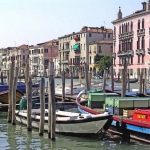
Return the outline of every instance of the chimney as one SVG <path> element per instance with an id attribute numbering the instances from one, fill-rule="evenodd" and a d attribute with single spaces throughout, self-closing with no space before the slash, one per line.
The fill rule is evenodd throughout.
<path id="1" fill-rule="evenodd" d="M 146 12 L 146 2 L 142 2 L 144 12 L 145 10 Z"/>

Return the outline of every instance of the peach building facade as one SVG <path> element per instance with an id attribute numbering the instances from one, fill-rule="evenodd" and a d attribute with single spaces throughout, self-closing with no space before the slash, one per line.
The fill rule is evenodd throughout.
<path id="1" fill-rule="evenodd" d="M 128 16 L 122 18 L 122 14 L 121 9 L 120 7 L 117 16 L 117 20 L 116 20 L 112 22 L 114 26 L 113 43 L 113 59 L 114 71 L 115 75 L 122 72 L 121 71 L 123 68 L 125 58 L 126 60 L 128 71 L 128 72 L 131 78 L 138 77 L 141 71 L 146 69 L 149 77 L 150 52 L 150 0 L 147 3 L 145 2 L 142 3 L 143 7 L 142 10 L 139 10 Z"/>

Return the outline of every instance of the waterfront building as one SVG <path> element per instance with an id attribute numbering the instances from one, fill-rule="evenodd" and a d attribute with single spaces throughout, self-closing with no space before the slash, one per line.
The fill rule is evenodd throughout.
<path id="1" fill-rule="evenodd" d="M 135 12 L 125 17 L 122 17 L 122 14 L 121 9 L 119 6 L 119 11 L 117 15 L 117 19 L 112 22 L 114 26 L 113 45 L 113 62 L 115 75 L 122 72 L 121 71 L 123 68 L 124 62 L 126 62 L 128 66 L 128 72 L 131 78 L 132 77 L 138 77 L 138 76 L 142 70 L 147 70 L 148 74 L 149 73 L 149 69 L 150 59 L 150 12 L 150 0 L 147 1 L 149 2 L 143 2 L 142 5 L 142 9 Z"/>
<path id="2" fill-rule="evenodd" d="M 98 56 L 103 56 L 107 55 L 111 56 L 113 52 L 113 40 L 101 40 L 99 41 L 94 42 L 90 44 L 89 45 L 89 69 L 92 74 L 92 76 L 95 76 L 96 75 L 98 71 L 96 67 L 95 69 L 95 64 L 98 62 L 95 62 L 95 58 L 98 54 Z"/>
<path id="3" fill-rule="evenodd" d="M 74 32 L 70 34 L 66 35 L 63 36 L 58 38 L 59 40 L 59 52 L 60 66 L 59 75 L 63 69 L 64 70 L 66 71 L 66 74 L 68 74 L 71 72 L 72 72 L 74 76 L 78 76 L 79 71 L 80 71 L 82 76 L 84 76 L 85 71 L 84 70 L 84 63 L 90 64 L 89 63 L 89 44 L 93 43 L 94 41 L 103 40 L 112 40 L 113 38 L 113 31 L 112 29 L 108 29 L 102 26 L 103 27 L 89 27 L 85 26 L 78 32 Z"/>
<path id="4" fill-rule="evenodd" d="M 32 46 L 29 48 L 29 62 L 30 70 L 30 74 L 36 76 L 47 76 L 49 71 L 49 62 L 53 62 L 58 56 L 58 40 L 52 40 L 47 42 L 36 44 L 38 45 Z"/>
<path id="5" fill-rule="evenodd" d="M 24 76 L 24 72 L 25 64 L 28 60 L 29 58 L 29 46 L 24 44 L 23 45 L 16 47 L 10 50 L 10 55 L 9 53 L 10 58 L 14 57 L 15 67 L 18 66 L 19 68 L 19 76 Z"/>

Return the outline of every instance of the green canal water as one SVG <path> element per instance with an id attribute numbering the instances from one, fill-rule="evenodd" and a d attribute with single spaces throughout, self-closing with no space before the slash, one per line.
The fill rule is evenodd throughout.
<path id="1" fill-rule="evenodd" d="M 43 136 L 39 136 L 38 131 L 37 129 L 34 129 L 30 132 L 28 132 L 26 126 L 20 124 L 12 125 L 11 123 L 7 124 L 7 113 L 1 112 L 0 115 L 0 150 L 148 150 L 150 149 L 150 145 L 148 145 L 145 143 L 141 143 L 136 141 L 132 141 L 132 140 L 128 143 L 122 143 L 121 141 L 121 137 L 113 135 L 108 136 L 102 140 L 100 138 L 96 137 L 83 137 L 85 138 L 78 137 L 68 136 L 56 134 L 56 140 L 52 141 L 48 138 L 48 134 L 45 132 Z"/>
<path id="2" fill-rule="evenodd" d="M 38 131 L 39 130 L 34 129 L 30 132 L 28 132 L 26 126 L 18 124 L 14 125 L 10 124 L 7 123 L 7 113 L 5 112 L 0 112 L 0 150 L 148 150 L 150 149 L 150 145 L 149 145 L 145 143 L 141 143 L 137 141 L 130 140 L 130 142 L 128 143 L 124 143 L 120 142 L 122 141 L 121 137 L 114 135 L 110 135 L 105 138 L 102 141 L 101 139 L 97 137 L 93 138 L 94 137 L 87 137 L 83 138 L 79 137 L 67 136 L 56 134 L 56 140 L 54 141 L 50 141 L 52 140 L 48 139 L 48 134 L 45 132 L 43 136 L 39 136 Z M 61 84 L 61 79 L 55 79 L 55 85 L 57 84 Z M 137 88 L 137 84 L 132 84 L 133 88 Z M 67 78 L 66 83 L 68 83 L 71 81 Z M 77 78 L 75 81 L 74 79 L 74 83 L 78 82 Z M 106 82 L 109 84 L 110 82 L 111 81 Z M 46 81 L 48 81 L 47 78 Z"/>

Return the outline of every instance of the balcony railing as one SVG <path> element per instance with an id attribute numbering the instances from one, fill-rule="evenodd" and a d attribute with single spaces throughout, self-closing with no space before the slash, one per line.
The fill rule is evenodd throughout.
<path id="1" fill-rule="evenodd" d="M 116 35 L 113 35 L 113 40 L 116 40 Z"/>
<path id="2" fill-rule="evenodd" d="M 61 63 L 66 64 L 64 63 L 69 63 L 69 60 L 62 60 Z"/>
<path id="3" fill-rule="evenodd" d="M 73 65 L 80 65 L 80 62 L 74 62 Z"/>
<path id="4" fill-rule="evenodd" d="M 119 39 L 126 38 L 127 37 L 131 37 L 135 34 L 134 33 L 132 30 L 131 32 L 127 32 L 120 34 L 119 35 Z"/>
<path id="5" fill-rule="evenodd" d="M 62 51 L 68 52 L 71 50 L 68 48 L 67 48 Z"/>
<path id="6" fill-rule="evenodd" d="M 117 54 L 118 57 L 131 55 L 132 57 L 134 55 L 134 51 L 132 50 L 128 50 L 126 51 L 119 51 Z"/>
<path id="7" fill-rule="evenodd" d="M 112 57 L 115 58 L 116 58 L 116 53 L 112 53 Z"/>
<path id="8" fill-rule="evenodd" d="M 144 29 L 139 29 L 137 30 L 137 34 L 138 36 L 145 35 L 145 29 L 143 28 Z"/>
<path id="9" fill-rule="evenodd" d="M 137 55 L 145 55 L 145 49 L 137 49 L 136 52 Z"/>
<path id="10" fill-rule="evenodd" d="M 40 64 L 36 63 L 32 63 L 33 66 L 38 66 Z"/>

